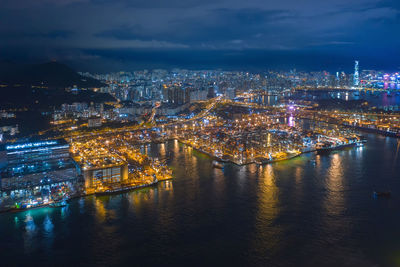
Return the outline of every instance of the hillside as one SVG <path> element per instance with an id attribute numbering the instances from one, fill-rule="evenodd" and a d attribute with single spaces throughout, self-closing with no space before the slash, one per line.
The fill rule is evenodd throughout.
<path id="1" fill-rule="evenodd" d="M 0 62 L 0 84 L 6 84 L 10 85 L 17 84 L 32 86 L 42 86 L 60 88 L 70 87 L 75 85 L 81 88 L 91 88 L 104 86 L 104 84 L 97 80 L 92 78 L 84 77 L 68 66 L 57 62 L 50 62 L 42 64 L 26 65 L 20 65 L 10 62 Z"/>

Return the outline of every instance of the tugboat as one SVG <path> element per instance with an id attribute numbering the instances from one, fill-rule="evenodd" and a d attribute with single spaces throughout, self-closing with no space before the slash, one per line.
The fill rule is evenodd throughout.
<path id="1" fill-rule="evenodd" d="M 212 165 L 215 169 L 216 168 L 223 169 L 224 166 L 219 162 L 215 160 L 213 160 Z"/>

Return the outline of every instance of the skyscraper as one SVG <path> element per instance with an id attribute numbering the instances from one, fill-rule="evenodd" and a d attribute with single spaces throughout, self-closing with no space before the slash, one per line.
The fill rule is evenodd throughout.
<path id="1" fill-rule="evenodd" d="M 354 73 L 354 86 L 359 86 L 359 61 L 356 60 L 355 62 Z"/>
<path id="2" fill-rule="evenodd" d="M 177 105 L 182 105 L 190 102 L 190 87 L 183 87 L 179 85 L 165 85 L 163 90 L 164 98 L 168 103 L 171 103 Z"/>

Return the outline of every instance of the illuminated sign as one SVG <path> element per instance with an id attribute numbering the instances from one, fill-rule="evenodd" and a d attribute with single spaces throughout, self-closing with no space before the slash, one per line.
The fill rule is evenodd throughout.
<path id="1" fill-rule="evenodd" d="M 21 149 L 30 148 L 34 148 L 44 146 L 53 145 L 58 144 L 58 142 L 54 140 L 52 141 L 45 141 L 32 143 L 28 143 L 15 145 L 10 145 L 6 146 L 6 149 L 9 150 Z"/>

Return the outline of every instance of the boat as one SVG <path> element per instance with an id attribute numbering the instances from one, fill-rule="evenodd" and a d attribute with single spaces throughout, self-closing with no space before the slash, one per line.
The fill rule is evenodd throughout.
<path id="1" fill-rule="evenodd" d="M 391 192 L 389 191 L 375 191 L 374 190 L 373 195 L 375 198 L 380 197 L 391 197 Z"/>
<path id="2" fill-rule="evenodd" d="M 212 162 L 212 166 L 215 168 L 223 169 L 224 166 L 219 162 L 215 160 Z"/>
<path id="3" fill-rule="evenodd" d="M 45 204 L 31 205 L 17 204 L 13 207 L 6 211 L 14 212 L 18 212 L 28 210 L 36 209 L 40 208 L 49 207 L 50 204 L 48 203 Z"/>
<path id="4" fill-rule="evenodd" d="M 325 143 L 316 147 L 317 154 L 323 154 L 328 153 L 332 151 L 344 148 L 349 147 L 355 146 L 357 143 L 355 142 L 353 143 L 349 143 L 338 145 L 333 145 Z"/>
<path id="5" fill-rule="evenodd" d="M 104 191 L 101 191 L 95 192 L 96 197 L 97 196 L 103 196 L 107 195 L 118 194 L 130 191 L 136 189 L 147 187 L 154 185 L 159 182 L 157 181 L 159 180 L 155 180 L 152 182 L 147 184 L 143 184 L 134 186 L 124 186 L 112 189 L 108 189 Z"/>
<path id="6" fill-rule="evenodd" d="M 61 200 L 63 201 L 59 201 L 51 203 L 49 206 L 53 208 L 63 207 L 67 206 L 67 201 L 65 200 Z"/>

